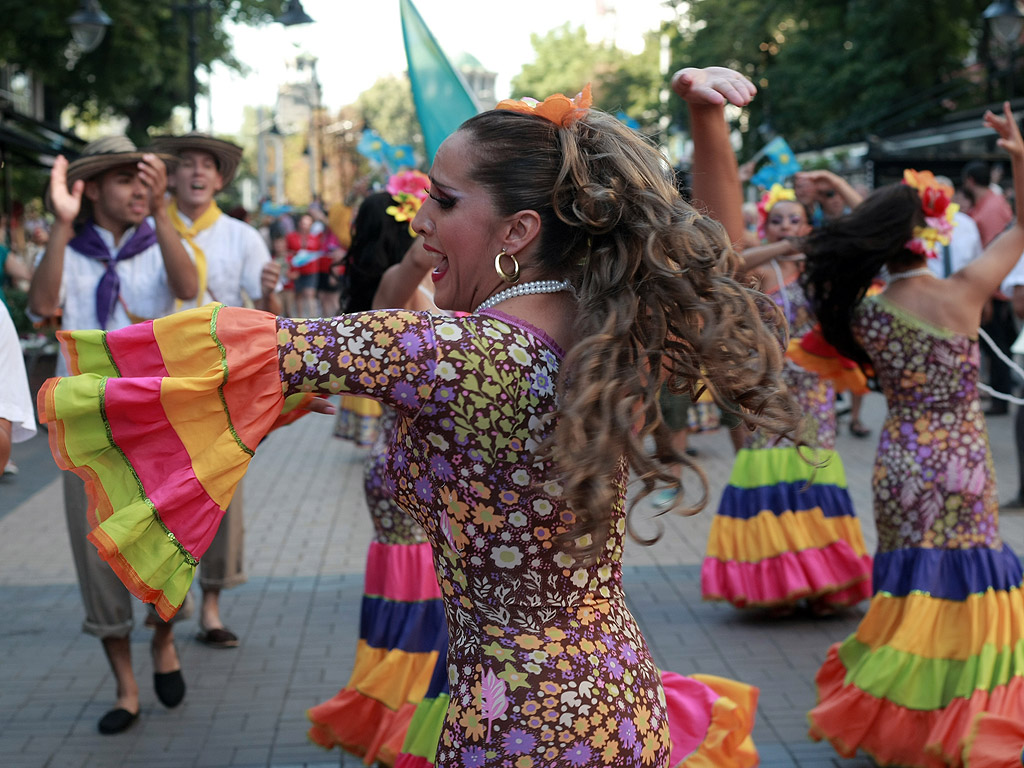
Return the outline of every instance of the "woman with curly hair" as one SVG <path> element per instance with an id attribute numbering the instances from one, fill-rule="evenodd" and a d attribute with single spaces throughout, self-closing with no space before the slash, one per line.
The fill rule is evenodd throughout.
<path id="1" fill-rule="evenodd" d="M 131 329 L 121 336 L 77 335 L 66 340 L 74 360 L 103 374 L 51 381 L 44 396 L 46 419 L 60 422 L 62 461 L 113 487 L 126 459 L 140 482 L 122 483 L 128 495 L 96 493 L 101 509 L 92 537 L 132 584 L 166 614 L 173 613 L 216 514 L 287 395 L 357 392 L 381 400 L 399 413 L 387 470 L 396 500 L 423 527 L 431 544 L 448 626 L 449 703 L 435 759 L 441 766 L 662 766 L 702 754 L 703 765 L 755 765 L 750 739 L 755 693 L 735 683 L 661 674 L 626 604 L 620 575 L 624 536 L 635 529 L 625 501 L 630 471 L 640 479 L 639 498 L 663 484 L 681 484 L 673 464 L 691 462 L 671 449 L 671 432 L 659 417 L 658 396 L 666 370 L 669 389 L 694 395 L 704 381 L 716 396 L 739 406 L 748 422 L 776 432 L 793 432 L 799 415 L 781 387 L 782 346 L 774 308 L 758 304 L 763 295 L 734 281 L 735 256 L 721 226 L 683 202 L 673 184 L 669 164 L 643 137 L 590 105 L 589 88 L 575 100 L 557 95 L 541 103 L 507 102 L 468 120 L 436 151 L 429 195 L 412 224 L 432 258 L 436 305 L 463 317 L 381 309 L 326 319 L 286 319 L 250 311 L 211 307 Z M 736 72 L 714 69 L 678 73 L 673 86 L 691 104 L 696 130 L 712 130 L 728 144 L 722 106 L 726 98 L 746 104 L 754 88 Z M 151 480 L 172 466 L 182 470 L 177 488 L 210 495 L 209 514 L 179 511 L 179 493 Z M 120 423 L 120 412 L 143 411 L 145 398 L 165 415 L 138 431 Z M 154 430 L 175 458 L 147 465 Z M 197 400 L 210 408 L 202 447 L 196 445 Z M 178 390 L 187 391 L 189 429 L 178 428 Z M 160 569 L 151 567 L 154 546 L 167 555 Z M 121 355 L 124 346 L 135 342 L 149 354 Z M 88 434 L 92 450 L 76 450 Z M 187 473 L 206 479 L 196 488 Z"/>
<path id="2" fill-rule="evenodd" d="M 872 367 L 889 406 L 881 433 L 872 481 L 878 544 L 873 570 L 874 597 L 856 633 L 831 648 L 817 676 L 819 703 L 809 714 L 812 738 L 829 740 L 841 755 L 849 757 L 861 748 L 882 765 L 958 767 L 975 717 L 984 711 L 1020 722 L 1024 717 L 1024 603 L 1021 562 L 1000 537 L 995 479 L 985 422 L 978 398 L 979 352 L 978 331 L 982 308 L 1024 251 L 1024 142 L 1007 103 L 1002 117 L 986 112 L 985 122 L 999 134 L 998 144 L 1011 154 L 1018 205 L 1016 221 L 979 257 L 946 279 L 938 279 L 925 264 L 948 239 L 956 206 L 950 204 L 951 189 L 937 183 L 930 173 L 905 172 L 905 182 L 880 188 L 851 213 L 828 224 L 804 240 L 806 287 L 826 339 L 844 356 Z M 888 287 L 877 295 L 867 295 L 868 287 L 884 268 Z"/>

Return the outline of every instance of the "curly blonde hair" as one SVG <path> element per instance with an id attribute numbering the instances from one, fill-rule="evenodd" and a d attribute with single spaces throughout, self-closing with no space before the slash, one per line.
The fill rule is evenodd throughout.
<path id="1" fill-rule="evenodd" d="M 632 523 L 632 506 L 660 485 L 680 487 L 679 464 L 697 475 L 703 493 L 680 510 L 693 515 L 707 503 L 707 479 L 700 467 L 672 447 L 672 432 L 660 417 L 659 394 L 661 388 L 696 399 L 705 386 L 720 406 L 740 415 L 749 425 L 792 435 L 800 418 L 794 403 L 783 391 L 780 379 L 786 331 L 777 309 L 764 295 L 736 281 L 733 276 L 738 261 L 720 224 L 703 216 L 679 197 L 668 162 L 650 143 L 609 115 L 593 109 L 565 128 L 542 118 L 509 111 L 488 111 L 466 121 L 461 128 L 473 137 L 470 176 L 489 192 L 501 215 L 532 209 L 541 217 L 539 257 L 544 277 L 569 278 L 578 296 L 578 340 L 569 351 L 561 369 L 559 418 L 544 452 L 556 461 L 566 500 L 576 515 L 576 526 L 561 539 L 582 560 L 590 560 L 603 550 L 622 490 L 617 485 L 624 461 L 643 487 L 626 516 L 627 530 L 635 540 L 651 544 L 661 536 L 639 537 Z"/>

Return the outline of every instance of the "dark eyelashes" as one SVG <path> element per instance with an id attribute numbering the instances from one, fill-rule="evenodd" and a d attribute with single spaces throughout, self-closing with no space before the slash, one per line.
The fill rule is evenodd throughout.
<path id="1" fill-rule="evenodd" d="M 428 196 L 438 204 L 440 208 L 446 210 L 452 208 L 455 204 L 455 199 L 446 197 L 439 197 L 428 190 Z"/>

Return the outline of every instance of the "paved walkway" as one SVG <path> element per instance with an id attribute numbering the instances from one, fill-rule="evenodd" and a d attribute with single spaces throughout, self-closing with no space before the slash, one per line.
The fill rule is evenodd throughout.
<path id="1" fill-rule="evenodd" d="M 129 732 L 111 738 L 98 735 L 95 724 L 113 701 L 113 682 L 98 641 L 79 632 L 82 614 L 62 513 L 61 484 L 50 461 L 34 445 L 14 447 L 23 474 L 0 482 L 0 760 L 8 768 L 62 768 L 305 767 L 336 766 L 343 761 L 338 752 L 326 752 L 307 741 L 305 709 L 333 695 L 348 680 L 355 648 L 364 561 L 371 529 L 361 496 L 361 451 L 331 436 L 330 418 L 311 416 L 269 437 L 256 455 L 246 481 L 249 582 L 223 595 L 224 621 L 243 637 L 240 649 L 214 651 L 194 641 L 195 619 L 181 624 L 178 645 L 189 693 L 176 710 L 163 709 L 152 692 L 147 629 L 136 628 L 132 647 L 142 688 L 142 718 Z M 699 671 L 739 678 L 762 688 L 755 735 L 765 768 L 869 768 L 868 759 L 840 760 L 829 746 L 807 741 L 805 713 L 814 703 L 813 677 L 829 645 L 853 631 L 862 612 L 818 621 L 804 615 L 775 622 L 700 600 L 699 569 L 712 511 L 691 518 L 660 518 L 665 536 L 654 547 L 628 546 L 624 571 L 628 599 L 661 666 L 686 674 Z M 871 549 L 875 538 L 870 516 L 870 479 L 875 439 L 857 440 L 844 431 L 838 445 Z M 711 511 L 729 471 L 732 454 L 726 434 L 714 433 L 692 439 L 711 484 Z M 1012 497 L 1016 483 L 1011 416 L 989 420 L 1002 498 Z M 1003 535 L 1018 552 L 1024 552 L 1024 513 L 1004 514 Z M 864 419 L 876 436 L 885 405 L 879 395 L 867 396 Z M 650 505 L 638 508 L 641 533 L 653 531 Z"/>

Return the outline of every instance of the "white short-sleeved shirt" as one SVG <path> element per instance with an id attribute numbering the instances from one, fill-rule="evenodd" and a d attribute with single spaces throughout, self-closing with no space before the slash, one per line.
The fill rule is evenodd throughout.
<path id="1" fill-rule="evenodd" d="M 37 430 L 34 412 L 22 350 L 14 324 L 6 306 L 0 301 L 0 373 L 0 418 L 8 420 L 12 426 L 11 438 L 13 443 L 25 441 L 34 436 Z"/>
<path id="2" fill-rule="evenodd" d="M 158 242 L 140 253 L 115 265 L 120 283 L 120 299 L 115 305 L 108 320 L 106 330 L 116 330 L 142 320 L 162 317 L 174 311 L 174 297 L 169 286 L 163 257 Z M 69 246 L 65 250 L 60 299 L 62 309 L 61 330 L 99 329 L 100 325 L 96 312 L 96 292 L 99 282 L 106 270 L 106 265 L 103 261 L 86 257 Z M 115 247 L 112 233 L 92 223 L 108 247 L 118 252 L 135 231 L 132 227 L 122 236 L 119 246 Z M 57 364 L 57 376 L 69 375 L 64 359 L 60 357 Z"/>
<path id="3" fill-rule="evenodd" d="M 191 308 L 215 301 L 231 306 L 243 306 L 243 292 L 254 302 L 262 297 L 261 275 L 262 269 L 272 258 L 263 239 L 254 227 L 223 213 L 213 225 L 199 232 L 194 239 L 197 245 L 205 254 L 207 266 L 207 288 L 205 296 L 198 302 L 185 302 L 181 308 Z M 192 220 L 178 212 L 186 226 L 191 226 Z"/>
<path id="4" fill-rule="evenodd" d="M 949 246 L 951 270 L 950 274 L 957 272 L 969 263 L 981 255 L 983 248 L 980 234 L 977 225 L 971 217 L 964 213 L 958 211 L 955 215 L 954 221 L 955 225 Z M 936 276 L 943 278 L 950 276 L 945 273 L 941 248 L 938 257 L 928 259 L 928 265 Z"/>

